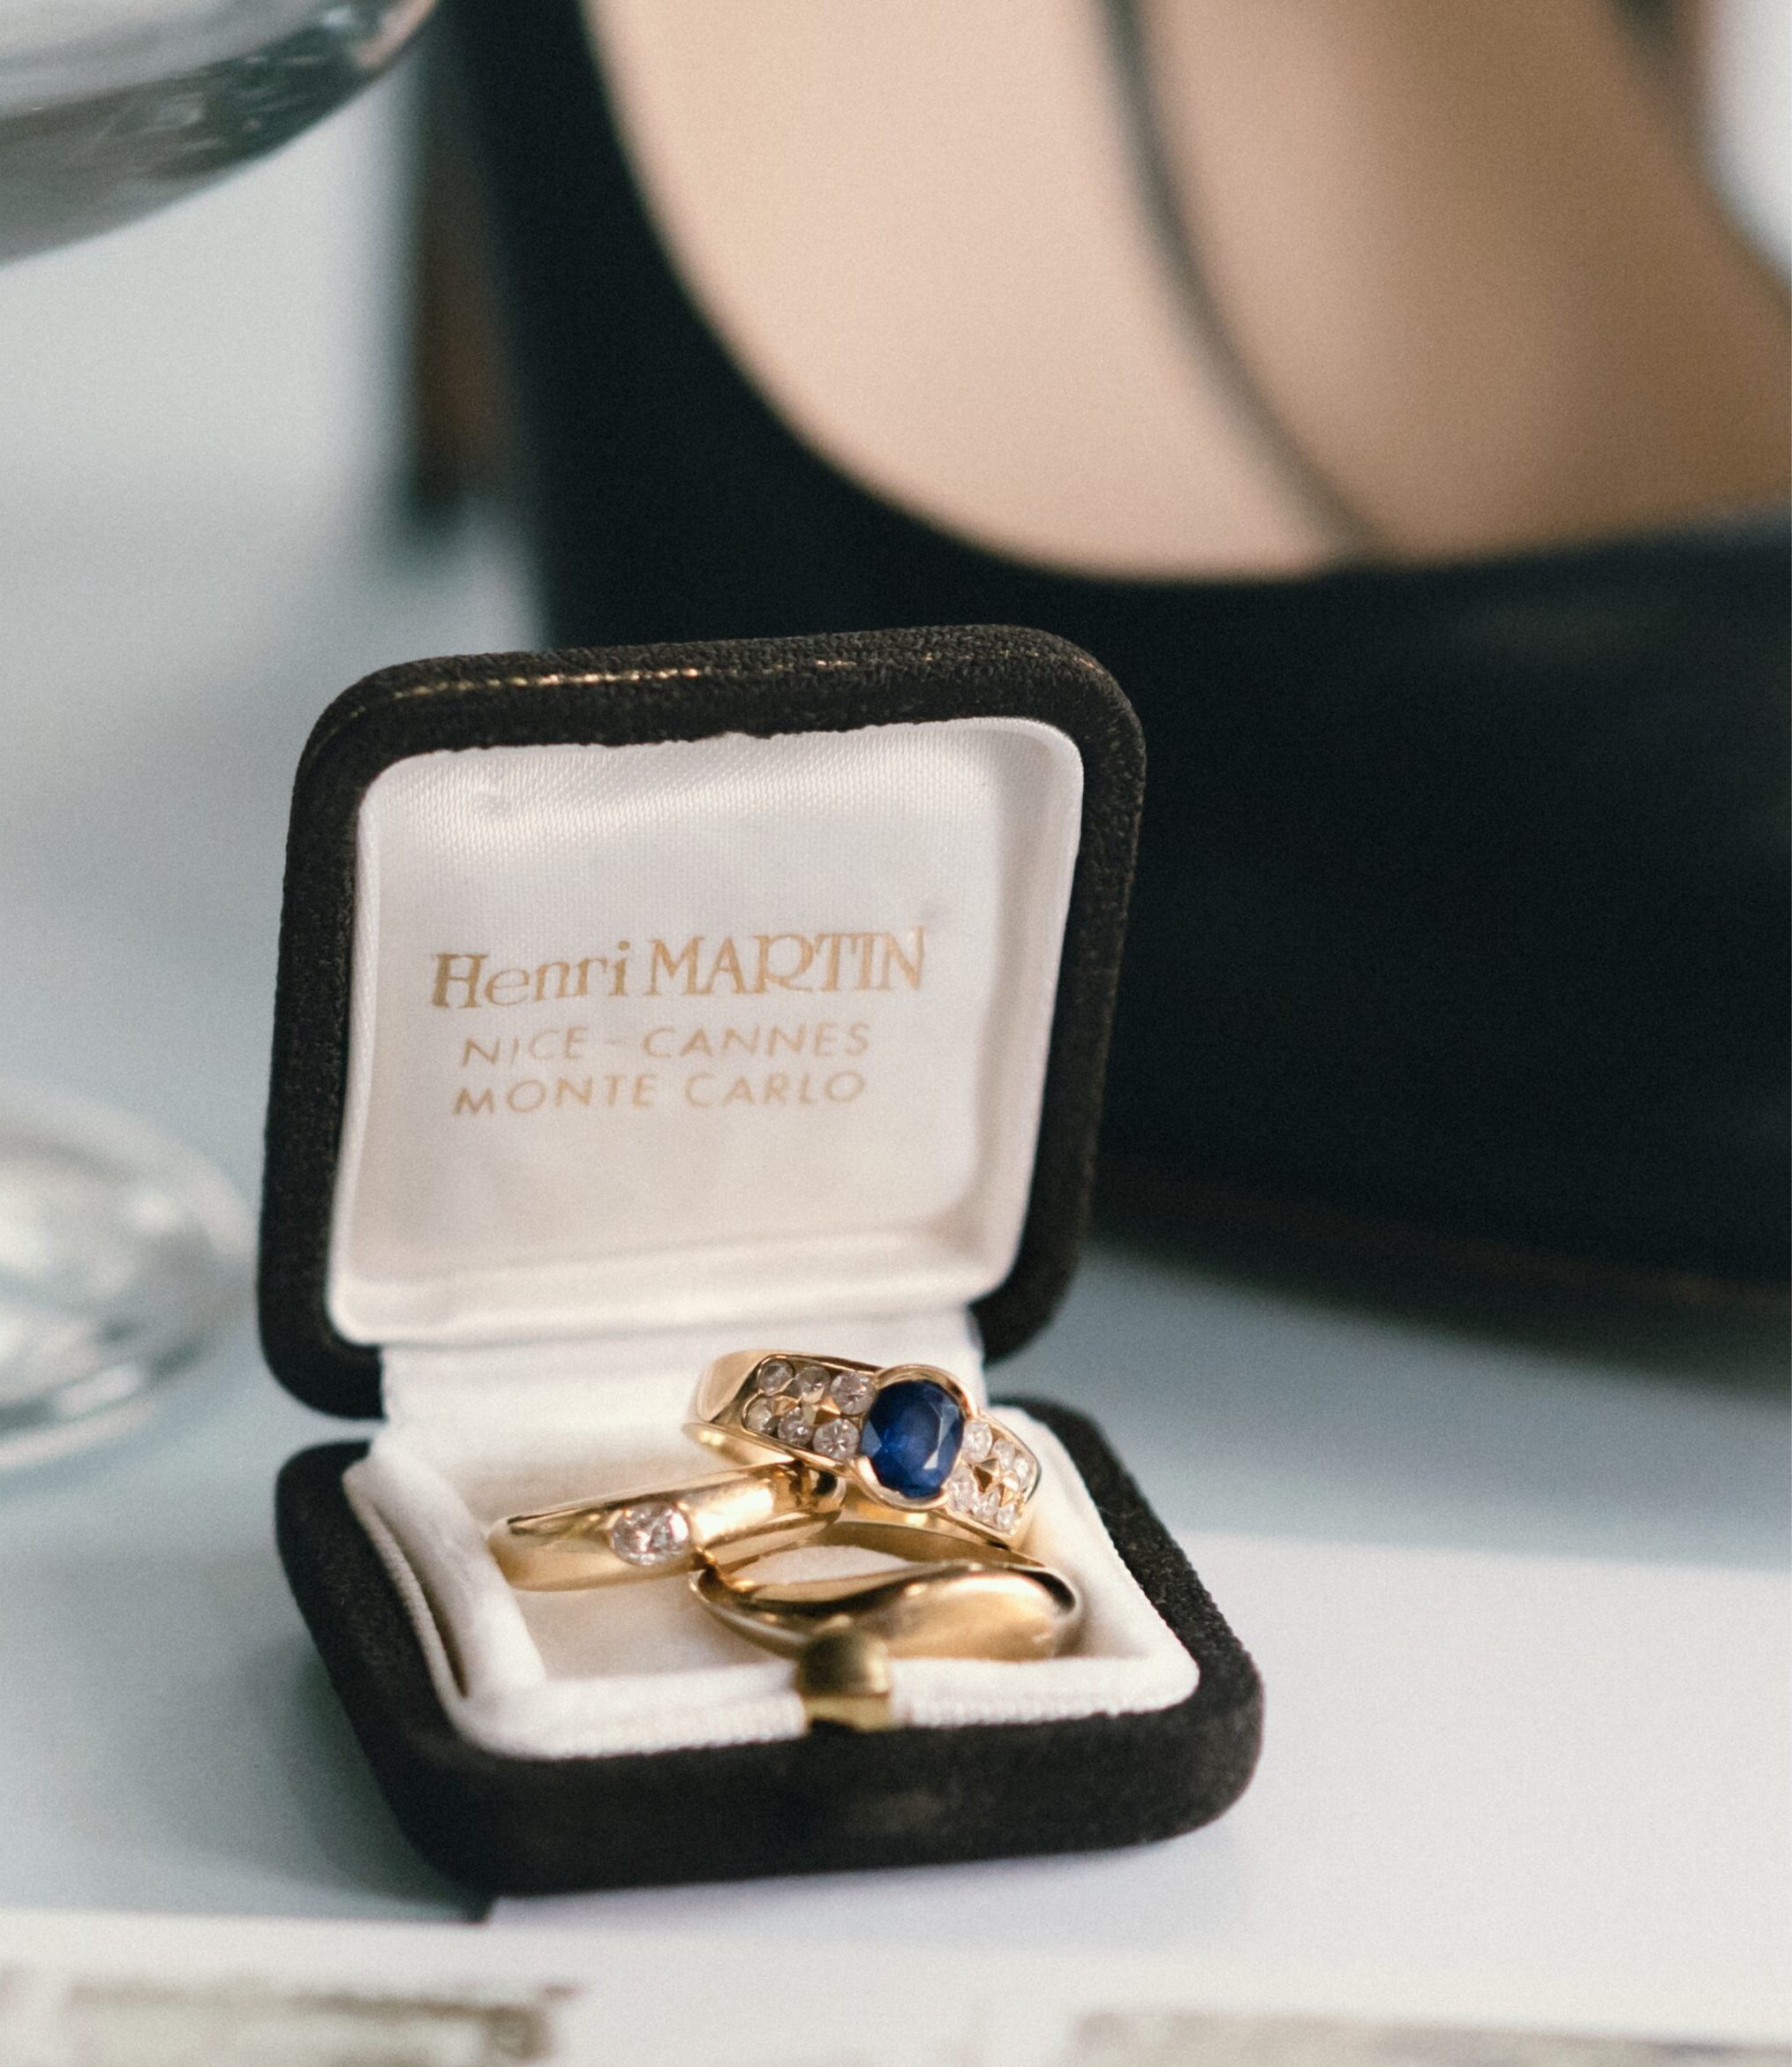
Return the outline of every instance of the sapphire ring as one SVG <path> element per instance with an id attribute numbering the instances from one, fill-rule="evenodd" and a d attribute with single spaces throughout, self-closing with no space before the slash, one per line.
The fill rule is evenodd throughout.
<path id="1" fill-rule="evenodd" d="M 765 1349 L 732 1353 L 711 1364 L 698 1383 L 686 1432 L 739 1462 L 782 1456 L 845 1482 L 845 1513 L 870 1513 L 885 1522 L 949 1530 L 1013 1548 L 1027 1533 L 1040 1479 L 1039 1458 L 1012 1430 L 986 1413 L 957 1379 L 936 1366 L 906 1364 L 881 1366 L 832 1356 Z"/>

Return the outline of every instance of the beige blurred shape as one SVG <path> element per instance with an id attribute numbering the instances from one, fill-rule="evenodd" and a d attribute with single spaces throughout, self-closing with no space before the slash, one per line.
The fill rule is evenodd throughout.
<path id="1" fill-rule="evenodd" d="M 1641 529 L 1782 495 L 1788 479 L 1786 297 L 1716 204 L 1660 70 L 1612 0 L 1151 0 L 1118 17 L 1089 0 L 584 0 L 645 192 L 679 270 L 712 323 L 786 421 L 842 470 L 903 508 L 1001 553 L 1081 572 L 1164 577 L 1290 573 L 1345 559 L 1448 556 Z M 1144 102 L 1128 101 L 1117 18 L 1133 25 Z M 1154 171 L 1171 221 L 1147 205 Z"/>

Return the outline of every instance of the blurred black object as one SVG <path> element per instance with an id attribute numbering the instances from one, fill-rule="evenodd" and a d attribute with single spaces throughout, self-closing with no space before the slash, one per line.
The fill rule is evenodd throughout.
<path id="1" fill-rule="evenodd" d="M 1035 570 L 960 542 L 862 491 L 785 429 L 699 316 L 666 260 L 622 153 L 573 0 L 452 0 L 445 15 L 484 165 L 522 472 L 553 642 L 612 643 L 952 622 L 1034 624 L 1085 645 L 1121 680 L 1145 723 L 1152 771 L 1103 1142 L 1109 1197 L 1133 1214 L 1339 1215 L 1577 1275 L 1644 1275 L 1690 1293 L 1783 1283 L 1788 1251 L 1788 653 L 1792 551 L 1780 519 L 1452 567 L 1216 584 L 1087 579 Z"/>

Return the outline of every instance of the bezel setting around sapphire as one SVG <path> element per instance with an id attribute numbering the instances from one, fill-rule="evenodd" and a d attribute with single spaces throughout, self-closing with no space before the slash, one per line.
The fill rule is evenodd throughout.
<path id="1" fill-rule="evenodd" d="M 930 1376 L 918 1372 L 892 1374 L 881 1384 L 865 1417 L 859 1445 L 866 1467 L 884 1492 L 901 1500 L 919 1504 L 930 1502 L 944 1489 L 958 1461 L 968 1417 L 954 1391 Z"/>

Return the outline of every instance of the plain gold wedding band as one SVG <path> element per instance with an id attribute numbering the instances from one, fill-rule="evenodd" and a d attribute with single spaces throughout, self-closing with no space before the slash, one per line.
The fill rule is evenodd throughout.
<path id="1" fill-rule="evenodd" d="M 901 1567 L 835 1576 L 753 1579 L 751 1567 L 790 1546 L 778 1541 L 736 1545 L 729 1556 L 704 1560 L 689 1581 L 697 1599 L 716 1619 L 757 1645 L 790 1657 L 802 1654 L 818 1636 L 849 1630 L 880 1640 L 892 1656 L 926 1656 L 1030 1661 L 1056 1656 L 1071 1642 L 1081 1622 L 1082 1599 L 1072 1582 L 1051 1568 L 997 1546 L 960 1544 L 897 1524 L 836 1521 L 818 1537 L 824 1545 L 870 1549 L 903 1560 Z"/>

